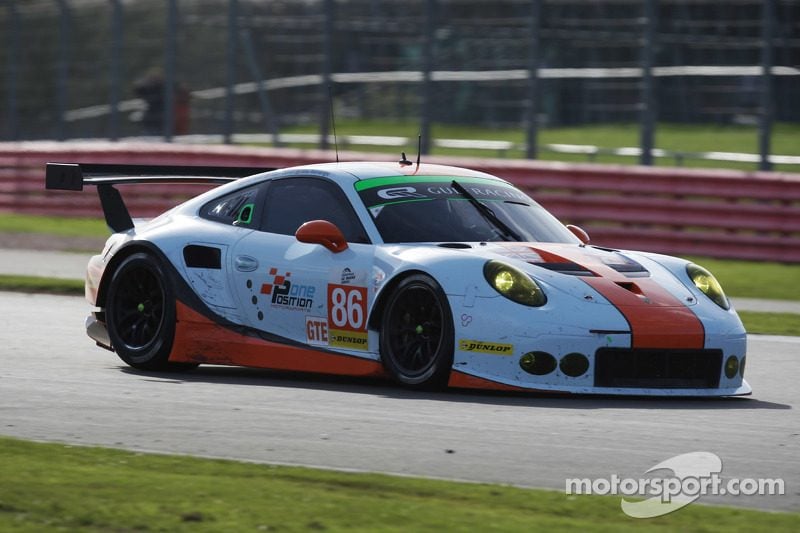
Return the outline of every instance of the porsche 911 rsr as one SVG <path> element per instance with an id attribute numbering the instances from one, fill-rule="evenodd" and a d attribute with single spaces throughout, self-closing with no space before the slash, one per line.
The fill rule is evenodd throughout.
<path id="1" fill-rule="evenodd" d="M 746 331 L 715 278 L 703 268 L 679 258 L 593 246 L 582 229 L 563 225 L 520 189 L 499 178 L 464 168 L 400 163 L 333 163 L 261 171 L 220 167 L 152 167 L 107 165 L 47 164 L 47 187 L 81 191 L 85 185 L 97 186 L 112 235 L 87 267 L 86 294 L 94 309 L 87 320 L 88 335 L 135 368 L 149 370 L 186 369 L 202 363 L 360 376 L 388 376 L 407 386 L 432 388 L 442 386 L 600 394 L 720 396 L 751 393 L 745 379 Z M 227 182 L 148 221 L 133 221 L 115 186 L 119 183 L 211 181 Z"/>

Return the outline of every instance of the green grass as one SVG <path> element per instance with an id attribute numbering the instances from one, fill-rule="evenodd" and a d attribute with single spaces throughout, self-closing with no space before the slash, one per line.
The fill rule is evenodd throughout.
<path id="1" fill-rule="evenodd" d="M 722 126 L 702 124 L 697 125 L 662 123 L 657 125 L 655 144 L 657 148 L 687 153 L 713 151 L 758 154 L 757 128 L 753 126 L 726 125 Z M 592 145 L 604 148 L 639 147 L 639 132 L 637 124 L 601 124 L 576 127 L 543 128 L 539 131 L 538 144 L 563 144 Z M 416 140 L 420 125 L 415 122 L 367 121 L 345 121 L 337 121 L 337 132 L 341 139 L 348 135 L 377 135 L 406 137 L 410 139 L 409 145 L 401 148 L 360 145 L 345 146 L 340 144 L 341 149 L 387 153 L 399 156 L 401 150 L 409 154 L 416 154 Z M 431 136 L 435 139 L 472 139 L 508 141 L 521 145 L 527 142 L 523 128 L 491 128 L 459 125 L 433 124 Z M 800 124 L 780 123 L 774 126 L 770 152 L 781 155 L 800 155 Z M 586 155 L 556 153 L 542 150 L 539 159 L 572 162 L 592 162 L 616 164 L 638 164 L 638 158 L 609 155 L 600 155 L 590 158 Z M 504 151 L 431 148 L 434 155 L 459 155 L 466 156 L 524 158 L 524 151 L 515 149 Z M 682 164 L 689 167 L 725 168 L 744 170 L 755 170 L 758 164 L 690 159 L 685 159 Z M 318 128 L 314 125 L 286 128 L 283 133 L 318 133 Z M 789 172 L 800 172 L 799 165 L 779 165 L 774 169 Z M 656 159 L 658 166 L 677 166 L 675 158 Z"/>
<path id="2" fill-rule="evenodd" d="M 35 443 L 0 437 L 0 530 L 5 531 L 308 531 L 532 531 L 631 531 L 645 529 L 664 531 L 795 531 L 800 515 L 693 505 L 666 516 L 641 521 L 628 517 L 620 510 L 620 497 L 568 496 L 558 491 L 531 490 L 494 485 L 461 483 L 374 474 L 359 474 L 175 456 L 149 455 L 115 450 Z"/>
<path id="3" fill-rule="evenodd" d="M 800 315 L 789 313 L 768 313 L 745 311 L 737 311 L 748 333 L 779 335 L 785 335 L 800 336 Z"/>
<path id="4" fill-rule="evenodd" d="M 0 213 L 0 233 L 21 233 L 28 234 L 32 233 L 45 234 L 66 237 L 107 237 L 110 233 L 108 228 L 102 218 L 100 212 L 96 218 L 54 217 L 5 213 Z"/>
<path id="5" fill-rule="evenodd" d="M 42 293 L 68 295 L 84 295 L 84 281 L 80 280 L 13 275 L 0 274 L 0 290 L 5 291 L 9 291 L 33 293 Z"/>
<path id="6" fill-rule="evenodd" d="M 727 260 L 694 257 L 689 259 L 711 271 L 719 281 L 727 295 L 737 297 L 800 301 L 800 264 Z"/>

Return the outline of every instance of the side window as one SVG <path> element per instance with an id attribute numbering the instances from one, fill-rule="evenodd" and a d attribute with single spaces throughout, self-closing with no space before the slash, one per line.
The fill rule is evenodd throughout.
<path id="1" fill-rule="evenodd" d="M 264 206 L 264 231 L 287 235 L 294 235 L 296 231 L 303 223 L 313 220 L 326 220 L 336 225 L 342 232 L 349 243 L 369 243 L 364 229 L 347 198 L 335 183 L 316 178 L 288 178 L 274 181 L 270 184 Z"/>
<path id="2" fill-rule="evenodd" d="M 237 191 L 216 199 L 206 204 L 200 211 L 200 216 L 204 218 L 225 224 L 241 226 L 256 226 L 258 221 L 257 204 L 256 200 L 261 186 L 253 186 L 248 188 Z"/>

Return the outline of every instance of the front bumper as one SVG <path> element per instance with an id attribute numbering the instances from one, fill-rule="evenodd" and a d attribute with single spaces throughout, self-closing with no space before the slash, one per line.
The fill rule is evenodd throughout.
<path id="1" fill-rule="evenodd" d="M 455 329 L 455 347 L 452 386 L 586 394 L 640 396 L 726 396 L 751 394 L 751 388 L 743 378 L 747 349 L 746 333 L 735 313 L 712 308 L 713 316 L 703 319 L 704 333 L 702 345 L 691 347 L 685 345 L 682 330 L 665 323 L 662 344 L 653 348 L 635 345 L 632 328 L 613 306 L 596 303 L 570 305 L 570 300 L 552 298 L 548 305 L 534 309 L 515 306 L 500 298 L 481 299 L 473 305 L 464 305 L 459 297 L 451 298 Z"/>

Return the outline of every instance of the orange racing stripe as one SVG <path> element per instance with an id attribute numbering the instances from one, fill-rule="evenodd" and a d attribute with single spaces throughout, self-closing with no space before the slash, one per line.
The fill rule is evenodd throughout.
<path id="1" fill-rule="evenodd" d="M 533 249 L 548 262 L 568 261 L 578 264 L 598 277 L 580 277 L 583 281 L 592 287 L 616 307 L 623 315 L 629 324 L 632 332 L 632 348 L 679 349 L 703 349 L 705 342 L 705 331 L 702 323 L 693 311 L 651 278 L 630 278 L 606 265 L 596 257 L 589 253 L 582 253 L 581 249 L 564 245 L 543 245 L 541 250 L 538 245 Z"/>
<path id="2" fill-rule="evenodd" d="M 584 281 L 612 303 L 623 315 L 630 325 L 632 334 L 632 348 L 681 349 L 703 349 L 705 341 L 705 332 L 702 323 L 692 311 L 651 279 L 637 279 L 632 287 L 637 293 L 621 286 L 614 281 L 602 278 L 583 278 Z"/>
<path id="3" fill-rule="evenodd" d="M 184 303 L 176 301 L 176 326 L 175 337 L 169 359 L 173 362 L 182 362 L 241 366 L 351 376 L 385 376 L 381 362 L 353 356 L 328 353 L 300 346 L 286 345 L 244 335 L 219 325 L 192 309 Z"/>

